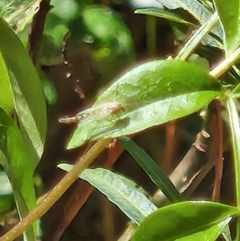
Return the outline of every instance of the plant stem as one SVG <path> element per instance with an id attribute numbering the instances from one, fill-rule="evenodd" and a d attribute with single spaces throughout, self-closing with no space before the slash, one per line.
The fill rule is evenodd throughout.
<path id="1" fill-rule="evenodd" d="M 216 11 L 211 17 L 208 22 L 207 22 L 200 27 L 191 37 L 179 52 L 175 59 L 184 60 L 188 59 L 191 54 L 201 41 L 206 34 L 209 33 L 214 26 L 217 22 L 218 20 L 218 16 Z"/>
<path id="2" fill-rule="evenodd" d="M 0 236 L 0 241 L 11 241 L 19 236 L 32 225 L 32 223 L 38 219 L 50 209 L 50 208 L 65 192 L 74 182 L 78 177 L 94 160 L 106 147 L 109 143 L 111 139 L 103 139 L 96 142 L 83 157 L 79 158 L 78 162 L 74 166 L 54 188 L 44 196 L 34 210 L 33 210 L 23 219 L 7 233 L 1 237 Z"/>
<path id="3" fill-rule="evenodd" d="M 153 56 L 155 55 L 156 51 L 156 18 L 152 16 L 146 16 L 146 24 L 147 40 L 147 45 L 148 55 L 152 57 Z"/>
<path id="4" fill-rule="evenodd" d="M 232 98 L 228 98 L 226 102 L 226 108 L 229 118 L 229 122 L 231 135 L 233 150 L 234 167 L 235 173 L 235 177 L 236 197 L 237 207 L 240 208 L 240 129 L 237 109 L 233 99 Z M 240 216 L 237 221 L 236 234 L 236 240 L 240 240 Z"/>
<path id="5" fill-rule="evenodd" d="M 210 71 L 210 75 L 211 75 L 217 78 L 224 74 L 225 72 L 233 66 L 238 59 L 240 59 L 240 47 L 235 51 L 228 57 L 224 59 L 221 63 L 217 65 L 217 67 Z"/>

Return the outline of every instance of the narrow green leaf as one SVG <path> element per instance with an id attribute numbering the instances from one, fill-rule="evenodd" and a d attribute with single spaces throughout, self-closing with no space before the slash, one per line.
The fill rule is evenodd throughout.
<path id="1" fill-rule="evenodd" d="M 28 211 L 35 207 L 36 201 L 35 191 L 34 184 L 33 175 L 38 159 L 32 147 L 27 145 L 20 131 L 16 125 L 10 117 L 0 108 L 0 163 L 3 167 L 11 183 L 17 207 L 21 218 L 27 215 Z"/>
<path id="2" fill-rule="evenodd" d="M 45 139 L 47 122 L 46 121 L 46 108 L 44 98 L 42 91 L 42 87 L 36 70 L 32 63 L 27 51 L 22 44 L 11 28 L 7 24 L 4 20 L 0 18 L 0 29 L 1 33 L 0 44 L 0 50 L 7 66 L 10 69 L 14 76 L 11 80 L 15 78 L 16 82 L 12 83 L 13 87 L 12 88 L 13 90 L 18 89 L 17 93 L 14 91 L 15 108 L 19 118 L 21 125 L 25 130 L 37 152 L 39 156 L 42 154 L 43 148 L 43 143 Z M 21 103 L 18 98 L 20 93 Z"/>
<path id="3" fill-rule="evenodd" d="M 154 204 L 150 202 L 144 194 L 136 188 L 136 184 L 128 179 L 120 175 L 113 173 L 108 170 L 100 168 L 94 169 L 86 169 L 80 176 L 80 178 L 87 181 L 105 195 L 108 196 L 106 197 L 127 215 L 132 221 L 138 224 L 147 216 L 158 209 Z M 57 166 L 66 171 L 69 171 L 72 167 L 72 165 L 66 164 L 61 164 Z"/>
<path id="4" fill-rule="evenodd" d="M 178 60 L 162 60 L 146 63 L 132 70 L 119 79 L 99 96 L 94 105 L 89 111 L 96 114 L 96 109 L 111 103 L 115 102 L 122 106 L 125 111 L 119 111 L 119 113 L 106 115 L 103 117 L 96 118 L 90 115 L 80 122 L 71 139 L 68 148 L 76 147 L 82 144 L 89 139 L 94 139 L 111 137 L 113 138 L 130 134 L 135 133 L 153 126 L 161 124 L 190 114 L 197 111 L 219 95 L 221 87 L 218 81 L 212 77 L 202 68 L 190 63 Z"/>
<path id="5" fill-rule="evenodd" d="M 206 22 L 207 22 L 209 18 L 211 18 L 212 13 L 202 4 L 199 1 L 195 0 L 158 0 L 160 3 L 169 9 L 174 9 L 181 8 L 185 10 L 195 17 L 202 25 Z M 217 35 L 220 39 L 223 39 L 223 32 L 220 26 L 219 25 L 214 28 L 213 28 L 212 32 Z"/>
<path id="6" fill-rule="evenodd" d="M 4 109 L 7 113 L 11 114 L 13 112 L 14 108 L 13 95 L 9 78 L 8 71 L 1 53 L 0 51 L 0 84 L 1 88 L 0 99 L 0 107 Z"/>
<path id="7" fill-rule="evenodd" d="M 231 137 L 233 150 L 234 166 L 235 175 L 235 179 L 236 197 L 237 205 L 240 209 L 240 131 L 239 120 L 238 109 L 232 98 L 228 98 L 226 102 L 226 109 L 228 114 Z M 237 239 L 235 240 L 239 240 L 240 236 L 240 218 L 237 223 Z"/>
<path id="8" fill-rule="evenodd" d="M 226 0 L 214 0 L 214 3 L 218 12 L 218 14 L 222 24 L 224 32 L 224 47 L 227 54 L 228 55 L 229 55 L 240 46 L 240 0 L 234 0 L 230 2 Z"/>
<path id="9" fill-rule="evenodd" d="M 203 23 L 208 20 L 211 16 L 211 12 L 202 5 L 199 1 L 195 0 L 158 0 L 159 2 L 167 8 L 170 9 L 176 9 L 181 8 L 185 10 L 191 14 L 198 20 L 202 23 Z"/>
<path id="10" fill-rule="evenodd" d="M 193 25 L 194 27 L 194 24 L 190 22 L 183 19 L 183 17 L 178 14 L 162 9 L 155 8 L 152 8 L 148 9 L 139 9 L 135 11 L 135 13 L 140 14 L 144 14 L 156 17 L 167 19 L 167 20 L 179 23 L 189 25 Z"/>
<path id="11" fill-rule="evenodd" d="M 176 189 L 174 185 L 166 175 L 160 168 L 143 149 L 137 146 L 131 139 L 126 137 L 123 137 L 118 139 L 119 143 L 128 151 L 137 162 L 148 175 L 152 180 L 162 191 L 171 202 L 176 202 L 181 200 L 181 196 L 177 189 Z"/>
<path id="12" fill-rule="evenodd" d="M 187 201 L 189 202 L 182 202 L 174 204 L 161 208 L 147 217 L 140 225 L 129 241 L 154 241 L 159 240 L 163 241 L 176 240 L 186 241 L 193 240 L 209 241 L 213 241 L 213 239 L 209 239 L 204 235 L 214 232 L 217 236 L 219 229 L 217 228 L 222 228 L 229 222 L 229 218 L 234 216 L 239 215 L 240 211 L 238 208 L 217 203 L 201 201 L 197 202 L 191 201 L 193 202 Z M 211 231 L 211 225 L 217 225 L 221 223 L 220 227 L 215 227 Z M 192 236 L 192 240 L 190 235 L 196 235 L 197 239 Z M 220 223 L 226 220 L 226 222 Z"/>

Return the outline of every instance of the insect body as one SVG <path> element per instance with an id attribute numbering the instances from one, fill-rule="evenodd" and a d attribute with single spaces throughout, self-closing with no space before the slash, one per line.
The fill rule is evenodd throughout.
<path id="1" fill-rule="evenodd" d="M 116 102 L 110 102 L 108 103 L 107 103 L 94 107 L 91 108 L 80 112 L 76 115 L 71 117 L 64 117 L 59 119 L 59 122 L 68 124 L 80 122 L 80 121 L 85 119 L 89 117 L 94 118 L 99 118 L 112 114 L 116 114 L 124 110 L 123 106 L 120 103 Z"/>

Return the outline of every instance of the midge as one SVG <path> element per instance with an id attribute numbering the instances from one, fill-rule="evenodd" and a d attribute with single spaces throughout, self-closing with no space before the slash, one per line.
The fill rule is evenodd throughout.
<path id="1" fill-rule="evenodd" d="M 89 109 L 79 112 L 77 115 L 69 117 L 65 117 L 59 118 L 59 122 L 68 124 L 80 122 L 82 120 L 88 117 L 94 117 L 98 118 L 109 115 L 110 114 L 116 114 L 124 110 L 123 106 L 120 103 L 116 102 L 110 102 Z"/>

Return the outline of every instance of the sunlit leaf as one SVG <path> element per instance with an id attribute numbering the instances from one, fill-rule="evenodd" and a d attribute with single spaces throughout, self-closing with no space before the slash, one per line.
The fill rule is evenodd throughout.
<path id="1" fill-rule="evenodd" d="M 99 110 L 101 105 L 115 102 L 120 104 L 124 110 L 114 114 L 109 113 L 103 118 L 95 118 L 96 112 L 94 117 L 90 115 L 80 122 L 69 143 L 68 148 L 72 148 L 82 144 L 89 139 L 95 139 L 107 137 L 117 137 L 132 134 L 148 128 L 157 125 L 185 116 L 197 111 L 215 98 L 220 94 L 221 87 L 217 80 L 213 78 L 203 69 L 193 64 L 182 61 L 170 60 L 160 61 L 146 63 L 132 70 L 119 79 L 99 96 L 94 105 L 89 111 L 94 113 L 96 108 Z"/>
<path id="2" fill-rule="evenodd" d="M 1 53 L 0 51 L 0 84 L 1 88 L 0 101 L 0 107 L 4 109 L 7 113 L 11 114 L 13 112 L 14 108 L 13 95 L 10 81 L 8 71 Z"/>
<path id="3" fill-rule="evenodd" d="M 14 98 L 15 108 L 20 122 L 22 127 L 29 137 L 39 156 L 41 156 L 43 149 L 43 144 L 45 139 L 47 122 L 46 121 L 46 108 L 44 98 L 42 91 L 42 87 L 36 70 L 32 63 L 27 51 L 23 46 L 18 38 L 10 27 L 6 23 L 3 19 L 0 19 L 0 29 L 1 33 L 0 44 L 0 50 L 7 66 L 10 70 L 12 74 L 11 81 L 12 87 L 14 94 Z"/>
<path id="4" fill-rule="evenodd" d="M 124 177 L 120 175 L 113 173 L 108 170 L 100 168 L 94 169 L 86 169 L 80 176 L 80 178 L 87 181 L 105 195 L 108 196 L 106 197 L 127 215 L 131 220 L 138 224 L 147 216 L 157 209 L 155 205 L 149 201 L 147 197 L 137 188 L 135 183 Z M 72 167 L 72 165 L 66 164 L 60 164 L 59 167 L 65 171 L 69 171 Z"/>
<path id="5" fill-rule="evenodd" d="M 184 241 L 196 240 L 207 241 L 214 241 L 216 237 L 229 221 L 229 218 L 240 214 L 240 210 L 238 208 L 217 203 L 201 201 L 192 202 L 188 201 L 189 202 L 182 202 L 174 204 L 161 208 L 146 218 L 137 229 L 129 241 L 154 241 L 158 240 L 165 241 L 173 240 Z"/>
<path id="6" fill-rule="evenodd" d="M 36 8 L 39 4 L 41 0 L 24 0 L 20 2 L 16 1 L 7 1 L 4 4 L 2 0 L 0 4 L 3 4 L 2 12 L 2 16 L 6 21 L 9 24 L 14 27 L 15 32 L 19 33 L 18 32 L 24 29 L 27 25 L 31 23 L 33 17 L 36 12 Z M 0 12 L 1 10 L 1 5 L 0 7 Z M 20 8 L 19 6 L 20 3 Z"/>

